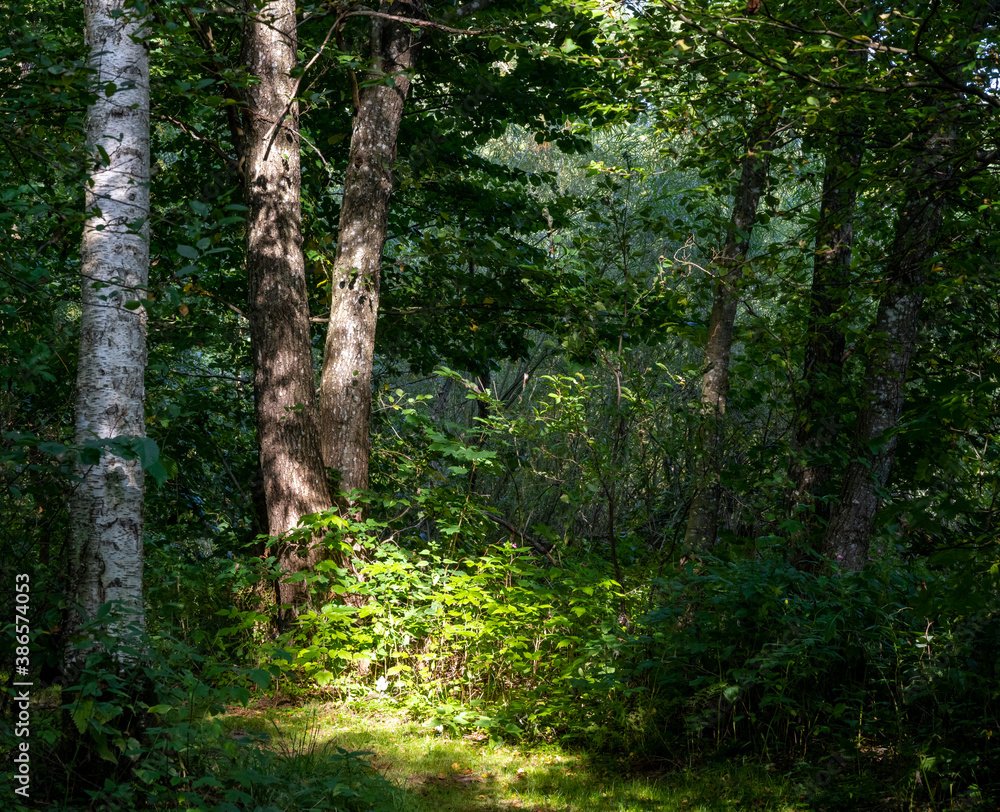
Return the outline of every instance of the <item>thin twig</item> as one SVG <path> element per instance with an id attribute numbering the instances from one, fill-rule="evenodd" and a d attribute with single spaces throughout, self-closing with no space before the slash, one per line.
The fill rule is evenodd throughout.
<path id="1" fill-rule="evenodd" d="M 195 126 L 185 123 L 168 115 L 162 114 L 156 117 L 171 122 L 177 126 L 194 140 L 204 142 L 232 169 L 239 175 L 239 165 L 237 161 L 227 155 L 220 145 L 215 141 L 201 134 Z"/>
<path id="2" fill-rule="evenodd" d="M 341 25 L 344 17 L 340 16 L 329 29 L 320 47 L 305 66 L 300 74 L 296 79 L 287 103 L 282 113 L 273 124 L 272 130 L 268 137 L 268 142 L 262 161 L 266 161 L 282 123 L 297 99 L 297 93 L 302 79 L 309 69 L 323 53 L 330 39 Z M 296 133 L 301 137 L 301 132 Z"/>
<path id="3" fill-rule="evenodd" d="M 388 14 L 368 9 L 355 9 L 344 14 L 344 18 L 364 16 L 386 19 L 410 25 L 430 28 L 458 35 L 479 35 L 490 32 L 484 29 L 457 29 L 436 22 Z"/>
<path id="4" fill-rule="evenodd" d="M 516 527 L 501 517 L 486 511 L 485 516 L 529 544 L 538 552 L 546 556 L 553 565 L 557 566 L 556 562 L 550 553 L 553 545 L 543 542 L 524 533 Z"/>

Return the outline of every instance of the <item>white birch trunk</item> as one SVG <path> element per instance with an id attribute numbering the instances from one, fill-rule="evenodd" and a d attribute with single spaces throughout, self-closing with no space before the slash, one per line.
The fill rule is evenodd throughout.
<path id="1" fill-rule="evenodd" d="M 82 307 L 76 405 L 76 443 L 121 436 L 144 436 L 144 370 L 146 363 L 146 313 L 132 304 L 145 298 L 149 259 L 149 57 L 142 40 L 145 21 L 126 9 L 124 0 L 84 0 L 86 39 L 96 98 L 86 115 L 89 172 L 86 193 L 86 220 L 81 251 Z M 102 603 L 118 600 L 131 616 L 114 618 L 107 630 L 120 638 L 126 622 L 144 623 L 142 595 L 144 479 L 140 460 L 127 460 L 105 450 L 97 463 L 77 470 L 82 479 L 72 494 L 73 529 L 69 560 L 69 576 L 74 599 L 85 615 L 92 617 Z M 79 658 L 69 649 L 66 661 L 71 667 Z M 75 628 L 82 618 L 75 616 L 70 627 Z"/>

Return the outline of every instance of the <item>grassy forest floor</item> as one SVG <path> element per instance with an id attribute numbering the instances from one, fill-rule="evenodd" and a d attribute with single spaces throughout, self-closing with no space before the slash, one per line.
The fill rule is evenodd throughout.
<path id="1" fill-rule="evenodd" d="M 626 756 L 615 759 L 567 750 L 553 744 L 526 746 L 492 741 L 483 734 L 452 735 L 408 718 L 385 700 L 374 699 L 355 709 L 332 703 L 285 704 L 266 701 L 247 708 L 234 708 L 223 720 L 232 737 L 259 741 L 264 747 L 306 764 L 323 752 L 365 753 L 363 758 L 396 789 L 382 802 L 405 812 L 497 812 L 516 809 L 537 812 L 570 812 L 581 810 L 625 812 L 721 810 L 801 810 L 827 807 L 828 797 L 817 807 L 817 791 L 828 792 L 841 777 L 847 785 L 857 781 L 849 768 L 819 771 L 818 780 L 806 781 L 774 765 L 723 763 L 674 764 L 665 760 L 637 760 Z M 850 807 L 849 791 L 845 786 L 838 801 Z M 899 808 L 898 799 L 887 799 L 888 807 Z M 853 808 L 871 808 L 869 799 Z"/>
<path id="2" fill-rule="evenodd" d="M 305 644 L 266 648 L 230 628 L 218 629 L 210 657 L 167 633 L 153 637 L 137 683 L 108 649 L 93 651 L 76 689 L 40 688 L 31 695 L 32 764 L 36 776 L 55 776 L 29 807 L 62 811 L 335 812 L 621 812 L 723 810 L 894 812 L 999 812 L 997 675 L 1000 620 L 991 591 L 961 614 L 929 621 L 928 597 L 962 595 L 949 579 L 900 570 L 883 577 L 872 571 L 853 577 L 812 576 L 766 560 L 726 563 L 679 581 L 629 634 L 606 614 L 618 607 L 600 572 L 565 569 L 545 580 L 521 560 L 499 561 L 497 572 L 452 574 L 455 583 L 428 589 L 421 569 L 404 602 L 387 591 L 360 620 L 328 612 L 302 631 Z M 0 725 L 0 759 L 19 745 L 11 728 Z M 217 641 L 235 638 L 245 647 L 229 653 Z"/>
<path id="3" fill-rule="evenodd" d="M 483 732 L 455 732 L 415 718 L 390 697 L 375 695 L 348 704 L 273 693 L 188 726 L 174 725 L 169 737 L 179 757 L 168 771 L 140 768 L 109 784 L 89 779 L 91 803 L 72 802 L 59 786 L 50 786 L 28 807 L 15 800 L 12 809 L 97 810 L 153 809 L 360 812 L 710 812 L 805 812 L 809 810 L 850 810 L 856 812 L 996 812 L 997 800 L 965 788 L 928 798 L 930 783 L 908 780 L 902 762 L 884 747 L 862 747 L 859 756 L 850 760 L 831 758 L 829 753 L 812 753 L 796 762 L 767 763 L 760 753 L 734 757 L 697 755 L 694 747 L 688 760 L 630 753 L 609 754 L 550 743 L 492 739 Z M 59 728 L 59 689 L 41 691 L 36 709 L 42 741 Z M 152 782 L 172 784 L 176 791 L 169 796 L 148 794 Z M 207 745 L 197 733 L 206 723 L 216 731 L 215 745 Z"/>

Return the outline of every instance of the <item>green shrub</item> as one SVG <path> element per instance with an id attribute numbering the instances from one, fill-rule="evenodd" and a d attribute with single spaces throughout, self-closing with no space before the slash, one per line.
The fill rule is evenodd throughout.
<path id="1" fill-rule="evenodd" d="M 359 580 L 342 589 L 363 600 L 359 606 L 330 603 L 301 617 L 296 661 L 316 682 L 352 696 L 376 691 L 385 695 L 410 696 L 409 706 L 449 727 L 478 725 L 510 732 L 556 730 L 566 726 L 559 720 L 581 715 L 574 709 L 590 707 L 622 686 L 615 661 L 628 636 L 618 627 L 616 611 L 620 594 L 616 583 L 600 570 L 584 566 L 540 567 L 528 551 L 496 546 L 484 555 L 453 560 L 424 549 L 413 551 L 385 543 L 373 551 L 373 561 L 361 568 Z M 470 711 L 474 700 L 477 708 L 492 707 L 491 713 Z"/>
<path id="2" fill-rule="evenodd" d="M 378 774 L 364 758 L 365 754 L 325 746 L 304 737 L 287 743 L 236 733 L 223 720 L 227 707 L 248 703 L 254 692 L 264 690 L 278 669 L 238 668 L 211 658 L 167 634 L 150 637 L 137 628 L 118 628 L 114 639 L 102 630 L 111 607 L 107 605 L 84 629 L 85 661 L 75 682 L 63 688 L 62 726 L 54 719 L 39 718 L 33 722 L 33 740 L 42 743 L 34 764 L 52 766 L 49 780 L 34 782 L 32 801 L 53 809 L 150 810 L 179 808 L 215 812 L 250 810 L 285 812 L 318 808 L 348 812 L 401 808 L 401 793 Z"/>
<path id="3" fill-rule="evenodd" d="M 656 699 L 687 738 L 688 748 L 738 747 L 768 758 L 793 758 L 811 765 L 818 752 L 854 760 L 882 747 L 913 779 L 920 770 L 922 786 L 994 781 L 1000 750 L 990 736 L 1000 718 L 1000 685 L 997 681 L 997 596 L 990 579 L 963 583 L 963 601 L 978 593 L 963 613 L 955 612 L 956 576 L 910 565 L 821 574 L 805 573 L 775 558 L 731 562 L 708 560 L 703 568 L 660 583 L 660 605 L 643 619 L 648 658 L 639 665 Z"/>

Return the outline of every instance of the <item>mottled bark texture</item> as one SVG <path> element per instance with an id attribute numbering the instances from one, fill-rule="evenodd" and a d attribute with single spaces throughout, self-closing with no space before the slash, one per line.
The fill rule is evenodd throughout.
<path id="1" fill-rule="evenodd" d="M 797 459 L 793 472 L 795 488 L 792 498 L 798 509 L 797 517 L 805 524 L 801 540 L 808 543 L 818 519 L 824 522 L 829 519 L 829 503 L 825 498 L 831 475 L 831 464 L 827 455 L 841 428 L 839 400 L 846 345 L 843 320 L 849 296 L 855 212 L 863 149 L 856 133 L 846 129 L 828 156 L 825 169 L 817 228 L 804 365 L 794 443 Z"/>
<path id="2" fill-rule="evenodd" d="M 895 431 L 904 401 L 906 373 L 917 344 L 919 312 L 922 304 L 927 270 L 935 254 L 943 218 L 944 192 L 952 173 L 949 163 L 949 148 L 954 140 L 954 131 L 938 132 L 928 139 L 921 154 L 913 162 L 912 180 L 904 191 L 885 275 L 885 291 L 880 300 L 874 332 L 867 351 L 864 392 L 866 398 L 859 412 L 852 439 L 851 459 L 845 474 L 837 504 L 823 538 L 823 556 L 849 569 L 862 569 L 867 559 L 872 524 L 892 469 L 897 441 Z"/>
<path id="3" fill-rule="evenodd" d="M 368 487 L 369 433 L 373 352 L 379 301 L 381 259 L 387 232 L 387 219 L 399 127 L 417 56 L 420 34 L 404 23 L 373 17 L 370 70 L 361 78 L 354 118 L 351 146 L 344 184 L 336 254 L 332 277 L 332 302 L 320 383 L 320 415 L 324 464 L 338 474 L 338 487 L 344 492 Z M 424 19 L 424 3 L 396 0 L 382 3 L 380 12 L 415 19 Z"/>
<path id="4" fill-rule="evenodd" d="M 694 484 L 695 490 L 688 513 L 685 540 L 688 549 L 711 549 L 716 540 L 721 489 L 719 480 L 724 421 L 729 383 L 729 369 L 735 319 L 738 306 L 738 287 L 743 274 L 760 199 L 767 180 L 774 120 L 769 118 L 755 126 L 749 134 L 747 151 L 741 161 L 741 175 L 735 194 L 728 236 L 718 260 L 713 305 L 709 319 L 701 397 L 701 421 L 696 452 Z"/>
<path id="5" fill-rule="evenodd" d="M 139 304 L 145 298 L 149 261 L 149 63 L 143 40 L 145 22 L 121 0 L 87 0 L 84 4 L 86 40 L 95 98 L 86 115 L 87 156 L 90 164 L 85 192 L 86 216 L 81 249 L 82 303 L 74 438 L 78 444 L 118 437 L 144 437 L 144 373 L 146 362 L 146 312 Z M 140 461 L 104 452 L 95 464 L 78 468 L 79 481 L 71 496 L 72 530 L 68 568 L 71 598 L 77 605 L 70 609 L 69 629 L 76 629 L 84 616 L 93 617 L 102 604 L 117 600 L 125 614 L 115 613 L 105 628 L 115 637 L 125 637 L 127 622 L 144 626 L 142 590 L 143 556 L 144 478 Z M 79 665 L 80 652 L 69 647 L 65 663 L 71 676 Z"/>
<path id="6" fill-rule="evenodd" d="M 247 207 L 247 265 L 256 422 L 269 534 L 280 537 L 296 526 L 302 516 L 330 509 L 332 502 L 321 458 L 305 270 L 302 250 L 300 152 L 297 103 L 293 99 L 296 83 L 290 74 L 297 61 L 296 9 L 293 0 L 276 0 L 261 6 L 248 4 L 243 43 L 243 63 L 257 80 L 246 89 L 243 135 L 244 194 Z M 286 576 L 309 572 L 328 552 L 316 539 L 284 544 L 278 550 L 279 567 Z M 307 582 L 282 580 L 278 586 L 278 601 L 294 608 L 308 600 Z"/>

